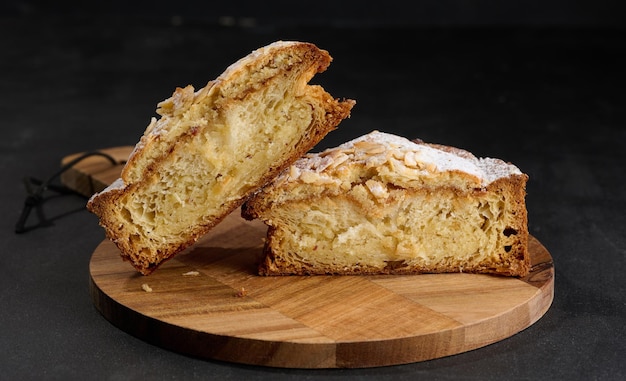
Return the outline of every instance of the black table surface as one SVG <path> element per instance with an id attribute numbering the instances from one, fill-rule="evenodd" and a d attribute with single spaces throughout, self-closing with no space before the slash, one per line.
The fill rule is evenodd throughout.
<path id="1" fill-rule="evenodd" d="M 0 379 L 221 379 L 396 379 L 623 379 L 626 375 L 626 195 L 626 70 L 624 30 L 613 27 L 435 27 L 327 25 L 291 25 L 277 26 L 104 18 L 6 17 L 0 17 L 0 123 L 1 213 L 0 294 Z M 352 116 L 326 137 L 314 150 L 333 146 L 373 130 L 464 148 L 479 156 L 497 157 L 513 163 L 529 175 L 527 202 L 530 232 L 544 244 L 555 260 L 555 300 L 545 315 L 532 326 L 507 339 L 473 351 L 424 362 L 379 368 L 306 370 L 259 367 L 188 357 L 147 343 L 114 327 L 96 311 L 88 292 L 90 256 L 105 235 L 94 216 L 85 210 L 85 197 L 45 192 L 42 225 L 35 211 L 28 217 L 25 234 L 14 233 L 26 196 L 25 175 L 43 180 L 57 172 L 61 158 L 71 153 L 123 145 L 134 145 L 155 113 L 156 103 L 170 96 L 175 87 L 190 84 L 201 88 L 231 63 L 256 48 L 280 39 L 310 41 L 329 51 L 335 59 L 328 70 L 312 79 L 334 95 L 357 100 Z"/>

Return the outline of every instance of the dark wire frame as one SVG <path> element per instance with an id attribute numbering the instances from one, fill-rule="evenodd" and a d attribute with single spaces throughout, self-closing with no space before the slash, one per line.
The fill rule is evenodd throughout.
<path id="1" fill-rule="evenodd" d="M 28 176 L 23 178 L 23 182 L 26 188 L 27 194 L 21 214 L 15 226 L 15 234 L 21 234 L 38 227 L 51 225 L 51 222 L 45 217 L 42 206 L 47 199 L 43 196 L 45 191 L 52 191 L 62 195 L 70 194 L 83 195 L 63 185 L 57 185 L 52 183 L 55 179 L 81 161 L 89 157 L 96 156 L 100 156 L 109 160 L 113 166 L 120 164 L 111 156 L 105 153 L 97 151 L 85 153 L 67 163 L 63 166 L 54 174 L 44 181 Z M 26 222 L 34 207 L 40 223 L 30 228 L 26 227 Z"/>

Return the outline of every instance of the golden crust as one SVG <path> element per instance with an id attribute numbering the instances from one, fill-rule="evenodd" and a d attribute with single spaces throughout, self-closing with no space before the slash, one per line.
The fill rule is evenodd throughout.
<path id="1" fill-rule="evenodd" d="M 97 216 L 108 237 L 119 247 L 122 256 L 144 275 L 148 275 L 165 261 L 192 244 L 234 210 L 251 194 L 315 145 L 344 119 L 349 117 L 354 101 L 336 99 L 319 86 L 307 84 L 310 79 L 327 68 L 332 60 L 328 52 L 308 43 L 292 41 L 278 41 L 254 51 L 228 67 L 220 76 L 196 92 L 192 86 L 176 89 L 171 97 L 158 104 L 159 119 L 153 118 L 135 148 L 121 174 L 121 178 L 104 191 L 92 196 L 86 207 Z"/>
<path id="2" fill-rule="evenodd" d="M 525 276 L 529 270 L 527 214 L 525 204 L 525 187 L 528 177 L 511 164 L 497 159 L 480 159 L 462 149 L 421 142 L 410 142 L 406 139 L 375 131 L 355 140 L 317 154 L 307 154 L 244 203 L 241 216 L 248 219 L 260 218 L 269 226 L 264 252 L 265 256 L 259 267 L 261 275 L 350 274 L 403 274 L 457 272 L 490 273 L 511 276 Z"/>

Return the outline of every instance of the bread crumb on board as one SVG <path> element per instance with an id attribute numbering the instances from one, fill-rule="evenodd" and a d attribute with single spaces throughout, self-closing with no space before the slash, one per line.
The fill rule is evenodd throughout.
<path id="1" fill-rule="evenodd" d="M 188 271 L 188 272 L 181 274 L 184 276 L 198 276 L 201 274 L 197 271 Z"/>
<path id="2" fill-rule="evenodd" d="M 238 292 L 236 293 L 236 297 L 245 297 L 248 293 L 248 291 L 242 286 Z"/>
<path id="3" fill-rule="evenodd" d="M 152 288 L 146 283 L 143 283 L 141 287 L 142 287 L 142 289 L 146 292 L 152 292 Z"/>

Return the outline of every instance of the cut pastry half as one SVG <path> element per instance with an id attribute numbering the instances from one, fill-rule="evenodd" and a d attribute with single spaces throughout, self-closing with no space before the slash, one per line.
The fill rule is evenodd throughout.
<path id="1" fill-rule="evenodd" d="M 309 153 L 281 173 L 278 177 L 248 200 L 242 207 L 242 216 L 248 219 L 260 219 L 269 226 L 259 273 L 263 275 L 354 274 L 407 274 L 461 272 L 498 274 L 508 276 L 525 276 L 529 271 L 527 213 L 525 205 L 525 188 L 528 177 L 512 164 L 494 158 L 478 158 L 463 149 L 409 140 L 396 135 L 375 131 L 336 147 L 317 153 Z"/>
<path id="2" fill-rule="evenodd" d="M 103 191 L 92 196 L 86 207 L 97 216 L 108 237 L 117 245 L 123 257 L 144 275 L 150 274 L 165 261 L 192 244 L 241 204 L 250 195 L 309 150 L 350 115 L 355 100 L 334 98 L 319 85 L 310 85 L 309 81 L 317 74 L 326 70 L 332 59 L 328 52 L 310 43 L 294 41 L 278 41 L 252 52 L 227 68 L 220 76 L 197 91 L 191 86 L 176 89 L 172 96 L 158 104 L 159 118 L 153 118 L 131 155 L 119 179 Z"/>

